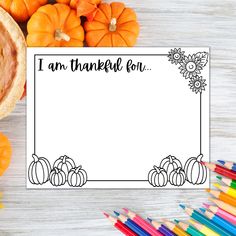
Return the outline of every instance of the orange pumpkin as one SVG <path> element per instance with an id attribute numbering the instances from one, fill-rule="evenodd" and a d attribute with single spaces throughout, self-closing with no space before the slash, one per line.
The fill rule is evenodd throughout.
<path id="1" fill-rule="evenodd" d="M 57 0 L 58 3 L 62 3 L 70 5 L 70 7 L 77 10 L 77 15 L 78 17 L 83 16 L 87 17 L 88 21 L 92 21 L 97 11 L 97 7 L 99 3 L 100 5 L 101 0 Z"/>
<path id="2" fill-rule="evenodd" d="M 16 21 L 21 22 L 27 21 L 30 17 L 40 6 L 44 5 L 49 1 L 45 0 L 0 0 L 0 6 L 6 10 Z"/>
<path id="3" fill-rule="evenodd" d="M 37 46 L 40 47 L 82 47 L 84 39 L 84 31 L 81 25 L 81 20 L 76 16 L 76 12 L 68 6 L 64 4 L 56 4 L 52 5 L 48 4 L 39 8 L 32 16 L 27 25 L 28 34 L 27 37 L 27 45 L 31 47 Z"/>
<path id="4" fill-rule="evenodd" d="M 2 176 L 4 172 L 5 172 L 8 167 L 10 163 L 12 152 L 11 144 L 10 143 L 8 139 L 5 135 L 0 132 L 0 176 Z"/>
<path id="5" fill-rule="evenodd" d="M 92 22 L 86 21 L 84 27 L 86 32 L 86 41 L 88 46 L 95 47 L 121 47 L 134 46 L 136 42 L 139 32 L 139 24 L 138 24 L 135 12 L 130 8 L 126 8 L 124 4 L 118 2 L 114 2 L 110 4 L 104 3 L 100 4 L 97 12 Z"/>

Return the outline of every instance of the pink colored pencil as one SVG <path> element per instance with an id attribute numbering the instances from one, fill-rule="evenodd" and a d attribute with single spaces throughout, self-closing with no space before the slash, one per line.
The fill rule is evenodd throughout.
<path id="1" fill-rule="evenodd" d="M 215 214 L 221 217 L 227 221 L 231 222 L 232 224 L 236 224 L 236 217 L 233 215 L 229 213 L 218 207 L 214 206 L 204 203 L 203 205 L 208 209 L 212 211 Z"/>
<path id="2" fill-rule="evenodd" d="M 153 236 L 162 236 L 164 235 L 157 230 L 155 228 L 142 218 L 133 212 L 127 209 L 128 208 L 123 208 L 123 209 L 127 215 L 128 215 L 131 220 L 132 220 L 142 228 L 146 231 Z"/>

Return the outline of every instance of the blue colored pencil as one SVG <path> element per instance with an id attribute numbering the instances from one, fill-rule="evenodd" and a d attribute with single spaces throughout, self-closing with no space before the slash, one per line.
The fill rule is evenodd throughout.
<path id="1" fill-rule="evenodd" d="M 159 231 L 165 236 L 176 236 L 176 234 L 169 229 L 164 225 L 152 220 L 153 219 L 147 218 L 150 223 Z"/>
<path id="2" fill-rule="evenodd" d="M 184 206 L 185 205 L 180 204 L 180 207 L 184 209 L 187 214 L 191 216 L 191 217 L 199 222 L 204 225 L 211 229 L 222 236 L 232 236 L 229 232 L 225 230 L 220 227 L 215 223 L 202 214 L 195 210 Z"/>
<path id="3" fill-rule="evenodd" d="M 114 212 L 115 214 L 122 223 L 123 223 L 133 231 L 139 235 L 140 236 L 151 236 L 150 234 L 143 229 L 133 221 L 127 217 L 115 211 Z"/>
<path id="4" fill-rule="evenodd" d="M 236 236 L 236 227 L 227 221 L 211 212 L 206 210 L 205 208 L 200 208 L 201 211 L 211 220 L 217 224 L 221 227 L 233 234 L 235 236 Z"/>
<path id="5" fill-rule="evenodd" d="M 231 170 L 236 171 L 236 163 L 223 161 L 224 160 L 219 160 L 217 161 L 225 167 Z"/>

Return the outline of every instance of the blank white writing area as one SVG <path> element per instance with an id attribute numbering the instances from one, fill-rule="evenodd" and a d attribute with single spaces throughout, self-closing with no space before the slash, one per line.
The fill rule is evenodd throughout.
<path id="1" fill-rule="evenodd" d="M 81 49 L 28 49 L 28 91 L 27 108 L 28 112 L 27 121 L 27 167 L 32 161 L 32 154 L 36 153 L 39 157 L 45 157 L 50 163 L 52 168 L 55 160 L 64 155 L 72 158 L 77 166 L 81 165 L 87 173 L 88 181 L 82 188 L 154 188 L 147 180 L 149 171 L 155 166 L 159 166 L 162 159 L 170 155 L 175 156 L 184 164 L 190 157 L 195 157 L 199 155 L 200 141 L 204 161 L 209 161 L 209 69 L 207 65 L 201 72 L 207 85 L 202 93 L 201 110 L 200 109 L 200 93 L 196 94 L 190 89 L 188 80 L 180 73 L 179 66 L 171 63 L 167 55 L 170 49 L 166 48 L 141 48 L 137 49 L 104 49 L 100 52 L 96 49 L 85 50 Z M 116 72 L 94 71 L 77 71 L 73 72 L 69 69 L 53 72 L 46 67 L 51 63 L 59 62 L 69 66 L 70 59 L 78 59 L 81 63 L 111 60 L 114 64 L 120 56 L 122 61 L 123 70 Z M 144 71 L 135 70 L 128 73 L 126 65 L 130 58 L 135 65 L 138 61 L 146 66 Z M 27 188 L 53 188 L 49 181 L 42 185 L 33 185 L 27 179 Z M 206 188 L 209 184 L 209 180 L 201 185 L 193 185 L 187 182 L 181 188 Z M 186 54 L 208 50 L 199 48 L 185 48 Z M 43 71 L 39 71 L 39 58 L 43 59 Z M 66 188 L 71 186 L 66 184 L 57 188 Z M 176 187 L 168 183 L 165 187 L 172 188 Z"/>

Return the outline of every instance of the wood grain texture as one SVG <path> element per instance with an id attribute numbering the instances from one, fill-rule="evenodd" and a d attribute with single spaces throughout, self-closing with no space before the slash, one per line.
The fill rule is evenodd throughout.
<path id="1" fill-rule="evenodd" d="M 101 214 L 102 209 L 110 212 L 114 209 L 119 209 L 125 206 L 131 208 L 145 216 L 150 216 L 157 220 L 163 217 L 173 219 L 173 217 L 183 219 L 187 216 L 177 207 L 178 203 L 184 202 L 195 207 L 200 207 L 201 203 L 207 200 L 208 195 L 204 191 L 180 190 L 176 191 L 164 190 L 73 190 L 66 191 L 48 190 L 25 190 L 25 140 L 26 118 L 25 114 L 26 102 L 24 101 L 18 104 L 16 109 L 10 117 L 0 121 L 0 130 L 8 135 L 14 147 L 14 153 L 11 166 L 5 175 L 0 180 L 0 191 L 4 191 L 4 201 L 6 208 L 0 212 L 0 235 L 66 235 L 95 236 L 120 235 Z M 127 5 L 136 9 L 141 28 L 141 32 L 137 46 L 211 46 L 211 157 L 213 161 L 222 158 L 235 161 L 236 145 L 236 42 L 236 0 L 200 0 L 196 1 L 182 0 L 148 0 L 144 1 L 132 0 L 127 0 Z"/>

